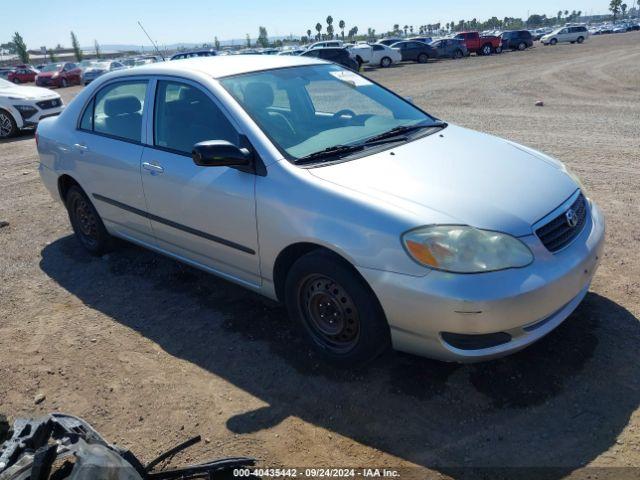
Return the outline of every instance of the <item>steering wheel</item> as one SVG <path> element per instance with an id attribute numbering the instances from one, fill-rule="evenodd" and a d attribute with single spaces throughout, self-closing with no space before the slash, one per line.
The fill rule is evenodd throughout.
<path id="1" fill-rule="evenodd" d="M 356 113 L 349 109 L 343 109 L 333 114 L 333 118 L 336 119 L 346 116 L 350 117 L 350 119 L 348 120 L 352 120 L 356 117 L 357 117 Z"/>

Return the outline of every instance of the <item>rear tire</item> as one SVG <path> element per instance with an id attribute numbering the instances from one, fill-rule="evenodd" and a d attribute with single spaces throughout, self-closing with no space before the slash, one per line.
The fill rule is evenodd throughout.
<path id="1" fill-rule="evenodd" d="M 578 44 L 582 44 L 584 41 L 584 37 L 578 37 L 577 42 Z"/>
<path id="2" fill-rule="evenodd" d="M 517 47 L 518 50 L 520 51 L 524 51 L 527 47 L 525 43 L 524 42 L 520 42 Z"/>
<path id="3" fill-rule="evenodd" d="M 463 50 L 456 50 L 453 55 L 453 59 L 459 59 L 463 58 L 464 55 L 462 51 Z"/>
<path id="4" fill-rule="evenodd" d="M 420 63 L 427 63 L 429 59 L 428 55 L 424 53 L 422 53 L 418 55 L 417 62 Z"/>
<path id="5" fill-rule="evenodd" d="M 107 231 L 97 211 L 87 196 L 81 188 L 74 185 L 67 191 L 65 202 L 71 225 L 74 231 L 76 237 L 84 248 L 92 255 L 99 256 L 113 249 L 114 239 Z"/>
<path id="6" fill-rule="evenodd" d="M 68 85 L 68 83 L 66 79 L 64 77 L 61 81 L 61 86 L 62 88 L 66 88 Z"/>
<path id="7" fill-rule="evenodd" d="M 16 84 L 20 84 L 20 82 L 19 78 L 15 77 L 13 80 L 13 83 Z"/>
<path id="8" fill-rule="evenodd" d="M 287 275 L 285 286 L 285 301 L 290 317 L 296 321 L 306 341 L 326 362 L 345 368 L 351 368 L 361 366 L 373 360 L 391 345 L 389 327 L 379 302 L 367 284 L 340 258 L 326 251 L 316 250 L 305 255 L 296 261 Z"/>
<path id="9" fill-rule="evenodd" d="M 383 68 L 388 68 L 391 66 L 392 62 L 392 60 L 388 57 L 383 57 L 380 62 L 380 66 Z"/>
<path id="10" fill-rule="evenodd" d="M 0 110 L 0 139 L 5 139 L 13 137 L 17 134 L 19 130 L 15 121 L 12 115 L 8 112 L 4 110 Z"/>
<path id="11" fill-rule="evenodd" d="M 493 52 L 493 48 L 490 44 L 486 44 L 481 47 L 480 54 L 484 56 L 488 56 L 492 54 Z"/>

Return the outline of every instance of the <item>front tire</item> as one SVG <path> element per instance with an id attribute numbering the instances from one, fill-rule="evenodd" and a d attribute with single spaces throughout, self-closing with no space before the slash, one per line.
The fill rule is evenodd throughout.
<path id="1" fill-rule="evenodd" d="M 493 49 L 491 45 L 489 44 L 484 44 L 480 51 L 481 55 L 486 56 L 490 55 L 493 53 Z"/>
<path id="2" fill-rule="evenodd" d="M 392 64 L 392 60 L 388 57 L 384 57 L 381 59 L 380 66 L 383 68 L 389 68 L 391 65 Z"/>
<path id="3" fill-rule="evenodd" d="M 285 286 L 285 301 L 290 317 L 296 321 L 305 339 L 316 352 L 326 361 L 340 367 L 358 367 L 371 361 L 390 346 L 390 336 L 388 324 L 377 299 L 363 279 L 358 275 L 340 258 L 328 252 L 317 250 L 309 253 L 297 260 L 287 275 Z"/>
<path id="4" fill-rule="evenodd" d="M 68 86 L 68 82 L 64 77 L 61 81 L 61 86 L 62 88 L 66 88 Z"/>
<path id="5" fill-rule="evenodd" d="M 4 110 L 0 110 L 0 139 L 10 138 L 18 134 L 18 128 L 16 123 L 12 115 L 8 112 Z"/>
<path id="6" fill-rule="evenodd" d="M 520 51 L 524 51 L 527 47 L 525 43 L 524 42 L 520 42 L 522 43 L 519 43 L 517 49 Z"/>
<path id="7" fill-rule="evenodd" d="M 578 37 L 577 42 L 578 44 L 582 44 L 584 41 L 584 37 Z"/>
<path id="8" fill-rule="evenodd" d="M 558 42 L 558 40 L 554 38 L 550 40 L 549 44 L 553 46 L 555 46 Z"/>
<path id="9" fill-rule="evenodd" d="M 112 249 L 114 239 L 107 231 L 97 211 L 87 196 L 79 186 L 71 186 L 67 193 L 65 202 L 71 225 L 74 231 L 76 237 L 84 248 L 91 254 L 97 256 L 103 255 Z"/>
<path id="10" fill-rule="evenodd" d="M 19 78 L 15 77 L 13 80 L 13 83 L 16 84 L 20 84 L 20 82 Z"/>
<path id="11" fill-rule="evenodd" d="M 462 50 L 459 49 L 454 52 L 453 57 L 455 59 L 459 59 L 463 58 L 464 55 L 462 51 Z"/>
<path id="12" fill-rule="evenodd" d="M 418 54 L 417 61 L 419 63 L 427 63 L 429 58 L 427 54 L 423 53 L 422 52 L 419 56 Z"/>

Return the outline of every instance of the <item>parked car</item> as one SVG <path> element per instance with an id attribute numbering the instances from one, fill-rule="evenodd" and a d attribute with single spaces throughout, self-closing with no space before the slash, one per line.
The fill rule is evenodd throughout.
<path id="1" fill-rule="evenodd" d="M 482 36 L 476 31 L 471 31 L 467 32 L 459 32 L 454 38 L 462 40 L 470 53 L 475 53 L 478 55 L 490 55 L 493 53 L 501 53 L 502 49 L 502 45 L 501 38 L 497 36 Z"/>
<path id="2" fill-rule="evenodd" d="M 188 58 L 199 57 L 215 56 L 218 54 L 216 50 L 212 49 L 199 49 L 201 50 L 196 50 L 181 52 L 174 54 L 170 59 L 171 61 L 175 60 L 179 60 Z"/>
<path id="3" fill-rule="evenodd" d="M 89 67 L 84 71 L 83 78 L 83 82 L 85 86 L 93 81 L 100 76 L 106 73 L 126 68 L 123 64 L 117 61 L 102 61 L 100 62 L 95 62 Z"/>
<path id="4" fill-rule="evenodd" d="M 82 81 L 82 73 L 75 63 L 68 63 L 54 63 L 46 65 L 40 70 L 35 79 L 37 86 L 45 86 L 66 87 L 70 85 L 76 84 L 80 85 Z"/>
<path id="5" fill-rule="evenodd" d="M 4 139 L 14 136 L 21 130 L 36 127 L 41 119 L 58 114 L 63 110 L 63 104 L 59 94 L 48 89 L 30 86 L 20 86 L 0 78 L 0 138 Z"/>
<path id="6" fill-rule="evenodd" d="M 305 49 L 288 49 L 290 50 L 285 50 L 278 53 L 278 55 L 283 55 L 288 56 L 295 55 L 299 55 L 306 51 Z"/>
<path id="7" fill-rule="evenodd" d="M 470 54 L 463 40 L 452 38 L 446 38 L 432 42 L 431 45 L 436 51 L 439 58 L 448 58 L 459 59 L 468 56 Z"/>
<path id="8" fill-rule="evenodd" d="M 34 82 L 38 71 L 32 68 L 28 67 L 18 67 L 13 70 L 8 72 L 7 76 L 7 80 L 16 84 Z"/>
<path id="9" fill-rule="evenodd" d="M 301 54 L 301 56 L 317 58 L 338 64 L 355 71 L 359 70 L 359 64 L 354 59 L 346 48 L 326 47 L 328 48 L 316 48 L 307 50 Z"/>
<path id="10" fill-rule="evenodd" d="M 399 51 L 395 50 L 384 44 L 377 43 L 372 45 L 366 44 L 359 44 L 351 48 L 350 51 L 353 57 L 358 63 L 360 65 L 365 64 L 378 65 L 384 68 L 390 67 L 394 63 L 402 62 L 402 56 Z"/>
<path id="11" fill-rule="evenodd" d="M 553 32 L 542 37 L 540 41 L 545 45 L 555 45 L 564 42 L 577 43 L 582 44 L 589 36 L 589 32 L 585 26 L 570 26 L 566 27 L 562 27 L 555 30 Z"/>
<path id="12" fill-rule="evenodd" d="M 14 71 L 14 68 L 12 67 L 0 67 L 0 78 L 5 79 L 7 79 L 9 74 L 10 73 Z"/>
<path id="13" fill-rule="evenodd" d="M 307 50 L 318 48 L 339 48 L 343 46 L 343 42 L 340 40 L 332 40 L 330 41 L 323 41 L 317 42 L 310 44 L 307 48 Z"/>
<path id="14" fill-rule="evenodd" d="M 552 32 L 553 30 L 552 28 L 548 27 L 542 27 L 531 31 L 533 41 L 538 41 L 545 35 Z"/>
<path id="15" fill-rule="evenodd" d="M 282 303 L 320 357 L 347 368 L 367 362 L 391 346 L 399 350 L 449 361 L 479 361 L 521 350 L 558 327 L 584 298 L 604 250 L 603 213 L 581 188 L 579 181 L 562 163 L 527 147 L 440 121 L 393 92 L 352 71 L 308 57 L 260 56 L 252 57 L 227 56 L 214 59 L 201 58 L 118 71 L 98 79 L 81 92 L 58 119 L 45 119 L 38 128 L 39 173 L 50 194 L 65 204 L 79 245 L 96 256 L 111 249 L 113 237 L 120 237 L 215 274 Z"/>
<path id="16" fill-rule="evenodd" d="M 418 41 L 402 41 L 391 45 L 391 48 L 400 52 L 402 61 L 414 61 L 420 63 L 427 63 L 429 59 L 437 59 L 438 55 L 437 51 L 429 45 Z"/>
<path id="17" fill-rule="evenodd" d="M 381 45 L 390 46 L 395 43 L 406 40 L 405 38 L 395 37 L 391 37 L 387 38 L 384 38 L 377 41 L 376 43 Z"/>
<path id="18" fill-rule="evenodd" d="M 433 39 L 432 37 L 411 37 L 413 38 L 409 38 L 409 40 L 422 42 L 423 43 L 428 44 L 432 43 Z"/>
<path id="19" fill-rule="evenodd" d="M 533 46 L 533 38 L 531 33 L 527 30 L 518 30 L 514 31 L 506 31 L 502 33 L 501 38 L 502 42 L 501 44 L 502 50 L 509 49 L 514 50 L 518 50 L 522 51 L 528 48 Z"/>

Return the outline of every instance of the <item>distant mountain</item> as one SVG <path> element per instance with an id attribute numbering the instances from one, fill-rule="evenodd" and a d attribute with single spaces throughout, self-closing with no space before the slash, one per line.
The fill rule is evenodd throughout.
<path id="1" fill-rule="evenodd" d="M 104 44 L 100 43 L 100 48 L 104 50 L 117 51 L 139 51 L 142 49 L 149 52 L 153 51 L 154 47 L 148 44 L 141 44 L 137 45 L 131 44 Z M 213 40 L 208 41 L 209 42 L 195 43 L 177 43 L 164 45 L 160 43 L 158 45 L 158 49 L 173 51 L 180 49 L 187 49 L 200 48 L 205 43 L 209 45 L 213 45 Z M 246 44 L 246 39 L 233 39 L 229 40 L 220 40 L 221 46 L 244 45 Z M 278 37 L 269 37 L 269 41 L 282 40 L 290 38 L 289 36 L 280 36 Z M 83 50 L 90 51 L 94 49 L 93 45 L 90 46 L 82 47 Z M 252 45 L 255 45 L 256 39 L 252 38 L 251 41 Z"/>

